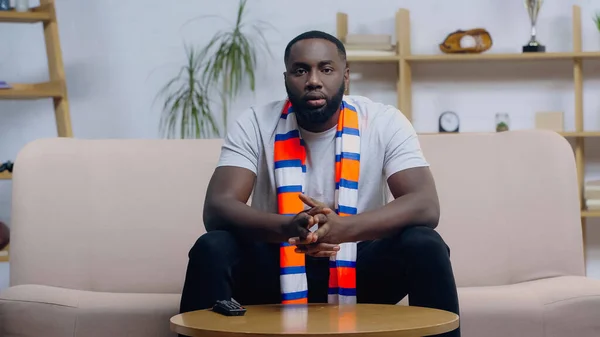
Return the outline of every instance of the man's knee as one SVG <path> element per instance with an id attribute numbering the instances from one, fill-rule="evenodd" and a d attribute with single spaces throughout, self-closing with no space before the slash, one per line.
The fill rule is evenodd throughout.
<path id="1" fill-rule="evenodd" d="M 437 255 L 441 254 L 445 255 L 449 255 L 450 251 L 443 239 L 438 232 L 431 228 L 426 226 L 415 226 L 413 227 L 408 227 L 400 233 L 400 237 L 398 241 L 402 251 L 411 255 L 426 256 Z"/>
<path id="2" fill-rule="evenodd" d="M 208 232 L 200 236 L 190 250 L 188 255 L 190 259 L 200 259 L 205 258 L 216 259 L 227 252 L 231 252 L 237 249 L 238 244 L 234 236 L 230 232 L 217 230 Z"/>

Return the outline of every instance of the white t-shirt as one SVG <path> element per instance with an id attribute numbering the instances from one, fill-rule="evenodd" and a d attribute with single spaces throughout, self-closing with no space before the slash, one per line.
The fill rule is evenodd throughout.
<path id="1" fill-rule="evenodd" d="M 344 96 L 345 101 L 357 108 L 359 115 L 361 151 L 359 183 L 357 211 L 360 213 L 381 207 L 387 202 L 387 180 L 392 174 L 413 167 L 429 166 L 423 154 L 414 128 L 405 116 L 395 107 L 371 101 L 363 96 Z M 224 141 L 218 166 L 235 166 L 245 168 L 255 173 L 257 177 L 252 196 L 252 207 L 272 213 L 277 213 L 277 198 L 274 171 L 274 143 L 276 127 L 285 101 L 281 100 L 244 111 L 229 129 Z M 306 144 L 307 150 L 306 194 L 333 207 L 335 191 L 334 169 L 335 165 L 335 128 L 319 133 L 314 133 L 299 129 Z"/>

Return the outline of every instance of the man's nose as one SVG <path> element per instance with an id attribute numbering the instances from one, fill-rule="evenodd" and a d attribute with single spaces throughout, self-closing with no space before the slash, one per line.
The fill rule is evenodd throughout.
<path id="1" fill-rule="evenodd" d="M 322 87 L 322 83 L 318 73 L 318 71 L 311 71 L 307 80 L 307 86 L 310 88 L 318 88 Z"/>

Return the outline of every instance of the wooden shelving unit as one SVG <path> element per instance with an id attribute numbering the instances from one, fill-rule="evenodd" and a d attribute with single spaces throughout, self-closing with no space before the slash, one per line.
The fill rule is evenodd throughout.
<path id="1" fill-rule="evenodd" d="M 580 6 L 574 5 L 572 10 L 573 46 L 573 52 L 496 54 L 488 52 L 480 54 L 452 54 L 416 55 L 411 53 L 410 27 L 411 28 L 409 11 L 405 9 L 398 10 L 395 15 L 396 51 L 386 56 L 377 55 L 369 56 L 367 52 L 362 52 L 358 55 L 355 51 L 348 52 L 347 59 L 349 63 L 366 62 L 392 62 L 398 64 L 397 89 L 397 106 L 408 119 L 412 121 L 412 77 L 411 66 L 415 64 L 428 63 L 487 62 L 505 62 L 528 61 L 539 62 L 555 60 L 561 60 L 572 62 L 573 72 L 575 107 L 574 106 L 575 131 L 559 133 L 565 137 L 574 140 L 574 149 L 577 168 L 581 205 L 585 205 L 583 195 L 584 173 L 584 139 L 592 137 L 600 137 L 600 131 L 584 131 L 583 96 L 583 60 L 600 60 L 600 52 L 582 52 L 581 13 Z M 337 37 L 345 44 L 348 33 L 348 16 L 344 13 L 337 13 Z M 593 217 L 600 217 L 600 211 L 589 211 L 582 209 L 581 213 L 582 223 L 585 229 L 585 219 Z"/>
<path id="2" fill-rule="evenodd" d="M 596 59 L 600 58 L 600 52 L 557 52 L 553 53 L 533 53 L 511 54 L 460 54 L 448 55 L 444 54 L 440 55 L 409 55 L 404 58 L 412 63 L 421 62 L 458 62 L 481 61 L 529 61 L 552 60 L 567 60 L 588 59 Z"/>
<path id="3" fill-rule="evenodd" d="M 7 100 L 25 100 L 49 98 L 54 98 L 61 99 L 64 93 L 62 84 L 60 81 L 51 82 L 30 84 L 19 84 L 11 83 L 12 89 L 0 89 L 0 99 Z"/>
<path id="4" fill-rule="evenodd" d="M 15 23 L 28 24 L 41 23 L 43 27 L 49 74 L 49 81 L 42 83 L 21 84 L 19 83 L 9 83 L 12 89 L 0 89 L 0 99 L 5 100 L 24 100 L 53 99 L 58 136 L 61 137 L 73 137 L 70 115 L 67 91 L 58 28 L 55 5 L 55 0 L 40 0 L 40 6 L 32 8 L 28 12 L 4 11 L 0 11 L 0 22 L 7 23 Z"/>
<path id="5" fill-rule="evenodd" d="M 43 29 L 49 74 L 49 81 L 41 83 L 9 83 L 11 89 L 0 89 L 0 100 L 29 100 L 52 99 L 55 115 L 58 137 L 73 137 L 66 84 L 58 28 L 55 4 L 55 0 L 40 0 L 40 6 L 32 8 L 27 12 L 5 11 L 0 11 L 0 22 L 7 23 L 34 24 L 41 22 Z M 9 260 L 7 249 L 0 251 L 0 262 Z M 5 171 L 0 173 L 0 180 L 12 179 L 12 174 Z M 0 124 L 4 113 L 11 113 L 3 111 L 0 117 Z"/>
<path id="6" fill-rule="evenodd" d="M 9 260 L 9 251 L 10 245 L 8 245 L 8 246 L 3 249 L 5 250 L 0 251 L 0 262 L 8 262 Z"/>
<path id="7" fill-rule="evenodd" d="M 37 7 L 33 8 L 28 12 L 17 12 L 13 10 L 9 11 L 0 11 L 0 22 L 17 23 L 26 23 L 49 22 L 53 20 L 52 11 L 50 5 L 44 5 Z"/>

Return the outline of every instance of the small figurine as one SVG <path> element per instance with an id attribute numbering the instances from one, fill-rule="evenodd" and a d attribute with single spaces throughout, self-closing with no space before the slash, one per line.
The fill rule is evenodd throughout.
<path id="1" fill-rule="evenodd" d="M 0 165 L 0 173 L 4 171 L 7 171 L 11 173 L 13 172 L 14 165 L 15 164 L 10 161 L 8 161 Z"/>

